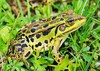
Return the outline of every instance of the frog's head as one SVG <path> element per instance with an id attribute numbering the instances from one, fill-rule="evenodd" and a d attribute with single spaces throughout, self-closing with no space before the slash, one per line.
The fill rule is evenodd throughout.
<path id="1" fill-rule="evenodd" d="M 81 26 L 85 24 L 86 20 L 86 18 L 80 15 L 74 14 L 73 12 L 69 13 L 67 11 L 67 13 L 63 15 L 63 17 L 64 19 L 62 24 L 58 26 L 58 30 L 56 31 L 59 32 L 55 35 L 60 36 L 66 34 L 68 34 L 76 30 L 81 27 Z"/>

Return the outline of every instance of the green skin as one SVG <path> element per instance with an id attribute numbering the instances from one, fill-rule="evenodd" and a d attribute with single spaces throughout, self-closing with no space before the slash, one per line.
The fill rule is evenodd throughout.
<path id="1" fill-rule="evenodd" d="M 51 46 L 52 50 L 52 55 L 53 55 L 56 62 L 60 62 L 62 61 L 62 57 L 61 57 L 59 52 L 58 51 L 62 44 L 65 40 L 64 35 L 67 35 L 72 32 L 76 30 L 81 27 L 85 23 L 86 19 L 85 17 L 75 14 L 71 13 L 70 14 L 64 13 L 65 14 L 60 14 L 57 16 L 52 17 L 48 19 L 35 21 L 36 22 L 32 22 L 28 24 L 27 24 L 21 28 L 17 36 L 17 39 L 12 39 L 8 50 L 7 56 L 9 56 L 13 59 L 17 59 L 19 61 L 24 61 L 28 58 L 29 58 L 33 51 L 38 52 L 43 52 L 44 50 L 46 51 L 50 49 Z M 23 47 L 22 47 L 24 43 L 26 45 L 28 45 Z M 28 36 L 32 35 L 31 36 L 31 37 Z M 24 40 L 24 42 L 21 41 Z M 38 26 L 35 25 L 37 24 Z M 34 30 L 35 28 L 35 32 Z M 33 40 L 34 38 L 34 42 Z"/>

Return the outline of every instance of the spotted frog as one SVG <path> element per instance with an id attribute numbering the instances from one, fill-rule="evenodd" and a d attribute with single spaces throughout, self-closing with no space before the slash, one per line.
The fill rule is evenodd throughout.
<path id="1" fill-rule="evenodd" d="M 9 56 L 13 59 L 18 59 L 20 61 L 26 60 L 31 56 L 34 51 L 36 52 L 40 52 L 47 51 L 50 49 L 52 49 L 51 53 L 52 53 L 53 56 L 55 61 L 57 62 L 61 62 L 62 60 L 62 58 L 59 52 L 59 49 L 65 40 L 64 36 L 65 36 L 76 30 L 81 27 L 85 23 L 86 19 L 86 18 L 80 15 L 75 14 L 73 11 L 68 11 L 68 12 L 61 14 L 57 15 L 59 16 L 54 16 L 50 18 L 46 19 L 33 20 L 29 23 L 23 26 L 19 31 L 17 35 L 17 39 L 15 39 L 11 40 L 7 54 L 7 56 Z"/>

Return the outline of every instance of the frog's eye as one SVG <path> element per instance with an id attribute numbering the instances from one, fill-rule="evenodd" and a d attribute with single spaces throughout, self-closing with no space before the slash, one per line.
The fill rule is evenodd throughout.
<path id="1" fill-rule="evenodd" d="M 68 21 L 69 25 L 73 25 L 74 24 L 74 20 L 71 16 L 69 19 L 68 17 L 67 23 Z"/>
<path id="2" fill-rule="evenodd" d="M 69 18 L 68 18 L 67 22 L 73 22 L 75 20 L 71 17 Z"/>

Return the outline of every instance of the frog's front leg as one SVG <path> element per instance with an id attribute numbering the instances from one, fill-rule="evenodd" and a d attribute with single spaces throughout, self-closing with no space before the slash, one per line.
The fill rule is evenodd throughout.
<path id="1" fill-rule="evenodd" d="M 61 38 L 57 38 L 53 40 L 52 41 L 52 46 L 53 44 L 52 49 L 52 54 L 54 58 L 57 63 L 61 63 L 61 62 L 63 58 L 62 58 L 60 53 L 59 50 L 60 47 L 65 40 Z"/>

